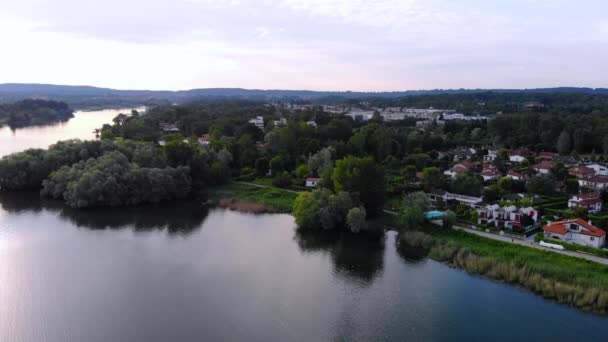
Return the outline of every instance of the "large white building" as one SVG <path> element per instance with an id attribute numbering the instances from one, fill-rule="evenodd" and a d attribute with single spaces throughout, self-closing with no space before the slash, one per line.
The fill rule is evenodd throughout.
<path id="1" fill-rule="evenodd" d="M 555 222 L 548 222 L 548 225 L 543 228 L 545 238 L 597 248 L 603 247 L 605 243 L 606 232 L 603 230 L 582 219 L 578 218 L 577 219 L 573 219 Z"/>
<path id="2" fill-rule="evenodd" d="M 263 130 L 264 128 L 264 118 L 261 116 L 256 116 L 256 117 L 250 120 L 249 119 L 249 123 L 257 127 L 258 128 Z"/>

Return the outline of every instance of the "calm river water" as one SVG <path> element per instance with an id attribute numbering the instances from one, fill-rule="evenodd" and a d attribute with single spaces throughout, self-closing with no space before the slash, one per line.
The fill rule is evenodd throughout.
<path id="1" fill-rule="evenodd" d="M 121 209 L 73 210 L 56 201 L 41 200 L 36 193 L 0 194 L 0 341 L 58 341 L 69 342 L 92 341 L 451 341 L 608 341 L 608 318 L 583 313 L 541 298 L 521 289 L 487 280 L 427 259 L 413 260 L 401 255 L 395 247 L 395 232 L 375 237 L 320 232 L 303 234 L 297 230 L 293 218 L 288 215 L 250 215 L 221 210 L 207 211 L 197 203 L 186 202 Z M 82 135 L 70 136 L 53 131 L 53 138 L 40 136 L 35 146 L 43 146 L 58 138 L 87 137 L 95 126 L 87 126 Z M 12 150 L 23 149 L 27 142 L 19 142 L 20 131 L 7 137 L 2 130 L 0 145 L 10 138 Z"/>

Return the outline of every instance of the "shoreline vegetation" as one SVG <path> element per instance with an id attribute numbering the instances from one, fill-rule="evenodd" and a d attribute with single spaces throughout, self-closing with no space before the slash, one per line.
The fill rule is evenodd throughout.
<path id="1" fill-rule="evenodd" d="M 573 257 L 493 240 L 461 231 L 430 229 L 425 232 L 417 231 L 408 231 L 401 233 L 398 242 L 398 248 L 406 253 L 411 253 L 411 249 L 432 259 L 466 271 L 471 274 L 482 276 L 508 284 L 520 286 L 545 298 L 585 311 L 603 315 L 608 314 L 608 266 Z"/>
<path id="2" fill-rule="evenodd" d="M 209 203 L 219 207 L 237 211 L 252 213 L 285 213 L 290 214 L 297 194 L 277 188 L 265 187 L 258 187 L 251 185 L 236 183 L 230 183 L 225 185 L 214 187 L 209 189 Z"/>

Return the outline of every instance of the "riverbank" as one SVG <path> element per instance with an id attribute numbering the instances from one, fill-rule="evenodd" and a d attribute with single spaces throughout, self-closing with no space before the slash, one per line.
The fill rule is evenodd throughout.
<path id="1" fill-rule="evenodd" d="M 608 266 L 573 257 L 494 240 L 460 231 L 429 228 L 424 232 L 408 232 L 402 235 L 400 242 L 402 248 L 412 247 L 425 249 L 428 256 L 433 259 L 464 270 L 472 274 L 476 274 L 507 283 L 521 286 L 548 299 L 556 300 L 561 303 L 586 311 L 602 314 L 608 314 Z"/>
<path id="2" fill-rule="evenodd" d="M 281 213 L 291 213 L 297 193 L 272 187 L 260 187 L 252 185 L 239 183 L 231 183 L 225 185 L 212 188 L 209 191 L 209 200 L 221 207 L 239 211 L 262 213 L 268 212 Z"/>

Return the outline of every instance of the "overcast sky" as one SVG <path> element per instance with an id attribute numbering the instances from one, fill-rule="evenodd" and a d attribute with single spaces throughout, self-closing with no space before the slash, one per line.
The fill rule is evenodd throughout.
<path id="1" fill-rule="evenodd" d="M 222 0 L 0 0 L 0 82 L 25 82 L 104 86 L 122 89 L 179 89 L 217 87 L 234 87 L 272 89 L 356 90 L 395 90 L 453 88 L 520 88 L 566 86 L 608 87 L 608 0 Z"/>

